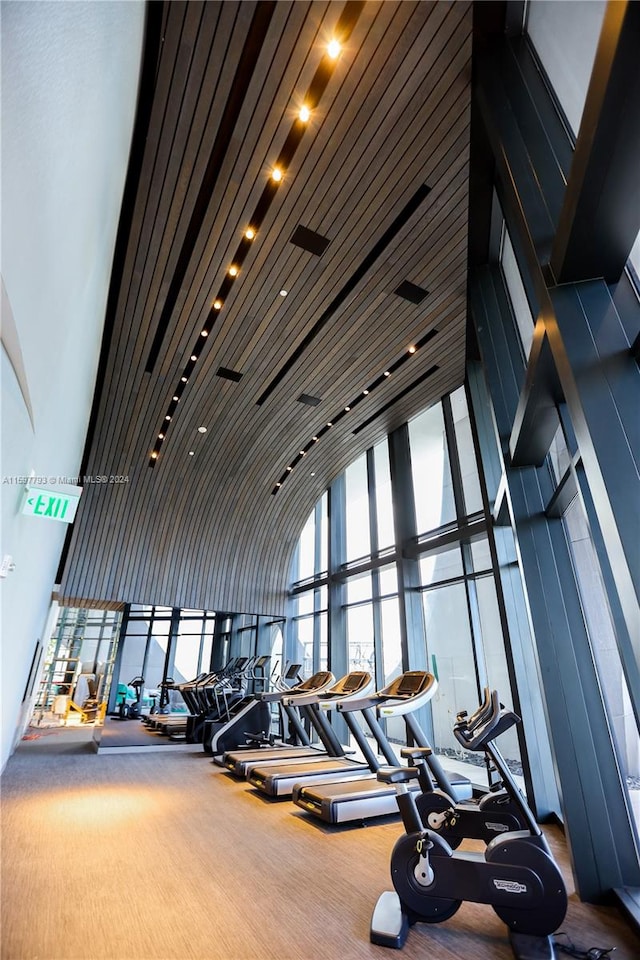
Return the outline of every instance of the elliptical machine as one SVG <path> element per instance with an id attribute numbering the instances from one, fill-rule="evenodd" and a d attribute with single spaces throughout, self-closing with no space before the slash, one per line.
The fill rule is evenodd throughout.
<path id="1" fill-rule="evenodd" d="M 416 767 L 392 767 L 378 771 L 378 779 L 396 786 L 398 806 L 406 832 L 395 844 L 391 858 L 391 874 L 395 892 L 387 891 L 380 896 L 373 913 L 370 931 L 371 943 L 399 949 L 404 945 L 411 925 L 417 922 L 436 923 L 445 921 L 455 914 L 463 900 L 489 904 L 509 928 L 511 946 L 516 960 L 552 960 L 555 955 L 551 935 L 563 921 L 567 910 L 567 895 L 564 881 L 543 834 L 518 788 L 494 740 L 520 720 L 514 713 L 501 708 L 498 697 L 493 694 L 491 714 L 473 731 L 456 726 L 455 736 L 469 750 L 487 752 L 528 829 L 506 832 L 491 839 L 483 854 L 456 852 L 440 834 L 423 827 L 415 799 L 406 785 L 419 774 Z"/>

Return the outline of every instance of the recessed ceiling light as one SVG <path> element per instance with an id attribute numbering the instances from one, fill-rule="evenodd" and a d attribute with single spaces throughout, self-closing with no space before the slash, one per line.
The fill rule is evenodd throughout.
<path id="1" fill-rule="evenodd" d="M 174 395 L 172 399 L 173 399 L 174 402 L 178 402 L 179 401 L 179 397 L 176 395 Z"/>
<path id="2" fill-rule="evenodd" d="M 332 427 L 332 422 L 327 422 L 327 427 Z"/>
<path id="3" fill-rule="evenodd" d="M 416 347 L 413 345 L 412 345 L 408 348 L 408 352 L 411 354 L 415 353 L 416 351 Z"/>
<path id="4" fill-rule="evenodd" d="M 288 295 L 288 291 L 284 289 L 281 289 L 279 293 L 281 297 L 285 297 Z"/>
<path id="5" fill-rule="evenodd" d="M 189 451 L 189 456 L 194 456 L 194 451 Z"/>
<path id="6" fill-rule="evenodd" d="M 197 355 L 193 354 L 195 355 L 191 355 L 190 360 L 193 362 L 197 361 Z"/>
<path id="7" fill-rule="evenodd" d="M 171 416 L 170 415 L 166 415 L 165 418 L 166 421 L 170 421 L 171 420 Z"/>
<path id="8" fill-rule="evenodd" d="M 164 435 L 165 434 L 161 433 L 159 434 L 158 435 L 158 439 L 162 440 L 164 439 Z"/>
<path id="9" fill-rule="evenodd" d="M 278 488 L 281 487 L 281 482 L 277 482 L 275 486 Z"/>
<path id="10" fill-rule="evenodd" d="M 158 455 L 155 451 L 151 453 L 151 458 L 153 459 L 157 459 Z"/>
<path id="11" fill-rule="evenodd" d="M 272 171 L 271 176 L 274 181 L 281 182 L 283 174 L 279 167 L 275 167 Z"/>
<path id="12" fill-rule="evenodd" d="M 367 395 L 369 394 L 369 390 L 368 389 L 364 389 L 366 390 L 363 390 L 363 395 Z"/>
<path id="13" fill-rule="evenodd" d="M 317 436 L 313 436 L 313 438 L 312 438 L 314 442 L 318 442 L 318 438 L 319 439 Z"/>
<path id="14" fill-rule="evenodd" d="M 293 467 L 291 466 L 287 466 L 287 472 L 291 472 L 293 469 Z"/>
<path id="15" fill-rule="evenodd" d="M 345 409 L 344 407 L 345 412 L 349 412 L 351 408 L 349 407 L 351 406 L 345 406 Z"/>
<path id="16" fill-rule="evenodd" d="M 203 337 L 207 337 L 208 335 L 208 331 L 205 329 L 201 331 L 201 336 Z"/>
<path id="17" fill-rule="evenodd" d="M 234 277 L 237 276 L 238 272 L 238 267 L 235 265 L 231 265 L 229 269 L 229 275 Z"/>
<path id="18" fill-rule="evenodd" d="M 336 39 L 332 39 L 327 47 L 327 53 L 331 59 L 336 59 L 340 53 L 341 47 L 340 43 Z"/>
<path id="19" fill-rule="evenodd" d="M 304 450 L 300 450 L 299 452 L 301 456 L 304 456 L 305 455 L 305 451 Z"/>
<path id="20" fill-rule="evenodd" d="M 182 376 L 184 377 L 181 377 L 181 382 L 186 383 L 188 382 L 188 380 L 186 376 Z"/>
<path id="21" fill-rule="evenodd" d="M 310 475 L 312 477 L 316 476 L 315 475 L 315 472 L 311 472 Z"/>
<path id="22" fill-rule="evenodd" d="M 385 377 L 389 377 L 390 376 L 390 372 L 389 371 L 385 371 L 384 374 Z"/>
<path id="23" fill-rule="evenodd" d="M 245 234 L 244 233 L 245 238 L 250 240 L 254 239 L 256 235 L 256 231 L 251 227 L 250 227 L 246 229 Z"/>
<path id="24" fill-rule="evenodd" d="M 305 105 L 303 105 L 300 110 L 298 115 L 301 122 L 306 123 L 310 118 L 310 112 L 309 108 Z"/>
<path id="25" fill-rule="evenodd" d="M 206 426 L 200 426 L 197 428 L 199 433 L 203 434 L 207 432 L 207 430 Z"/>
<path id="26" fill-rule="evenodd" d="M 218 299 L 216 299 L 213 304 L 213 308 L 216 310 L 220 310 L 221 309 L 223 304 L 221 303 L 223 302 Z"/>

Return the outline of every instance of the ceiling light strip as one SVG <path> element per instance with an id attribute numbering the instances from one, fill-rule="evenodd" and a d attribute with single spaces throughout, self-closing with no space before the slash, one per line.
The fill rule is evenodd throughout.
<path id="1" fill-rule="evenodd" d="M 271 2 L 259 2 L 244 46 L 209 162 L 192 215 L 148 358 L 146 370 L 152 372 L 184 279 L 226 151 L 252 76 L 247 61 L 249 57 L 257 59 L 276 4 Z M 197 361 L 200 338 L 208 336 L 214 325 L 236 278 L 239 274 L 257 232 L 260 229 L 285 173 L 291 162 L 307 128 L 307 122 L 298 116 L 292 125 L 246 230 L 210 309 L 207 320 L 200 334 L 199 343 L 193 352 L 174 395 L 180 396 Z M 303 102 L 309 110 L 317 106 L 337 63 L 327 52 L 323 57 L 315 72 Z M 341 43 L 347 42 L 364 8 L 363 0 L 347 0 L 337 24 L 334 37 Z M 149 459 L 149 467 L 155 467 L 164 437 L 158 436 Z M 170 423 L 165 415 L 165 424 Z"/>
<path id="2" fill-rule="evenodd" d="M 362 423 L 352 431 L 353 435 L 357 435 L 362 430 L 376 419 L 397 402 L 404 397 L 434 374 L 440 368 L 437 364 L 430 367 L 427 371 L 380 408 L 377 412 Z"/>
<path id="3" fill-rule="evenodd" d="M 146 372 L 151 373 L 154 368 L 192 256 L 207 213 L 209 209 L 212 195 L 248 91 L 259 56 L 266 39 L 269 26 L 277 5 L 276 0 L 261 0 L 256 7 L 229 92 L 213 147 L 190 219 L 147 361 Z"/>
<path id="4" fill-rule="evenodd" d="M 434 328 L 413 344 L 392 364 L 378 377 L 365 388 L 318 431 L 287 467 L 285 472 L 276 483 L 271 492 L 273 496 L 278 493 L 287 478 L 304 455 L 337 423 L 348 414 L 361 402 L 385 382 L 421 348 L 437 335 L 438 330 Z M 427 372 L 398 394 L 371 417 L 352 432 L 356 434 L 407 393 L 430 376 L 439 368 L 433 365 Z"/>

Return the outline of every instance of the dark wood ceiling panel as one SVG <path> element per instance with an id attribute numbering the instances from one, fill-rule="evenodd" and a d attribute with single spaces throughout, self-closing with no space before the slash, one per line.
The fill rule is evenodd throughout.
<path id="1" fill-rule="evenodd" d="M 166 3 L 163 40 L 114 326 L 97 403 L 95 433 L 87 452 L 87 474 L 128 476 L 127 483 L 87 483 L 69 546 L 60 595 L 79 601 L 139 602 L 281 615 L 291 553 L 310 510 L 328 483 L 372 443 L 464 381 L 471 12 L 466 2 L 242 2 L 219 3 Z M 325 45 L 346 15 L 352 33 L 327 77 L 318 105 L 303 131 L 295 117 L 306 92 L 327 67 Z M 270 199 L 256 239 L 241 246 L 243 233 L 265 196 L 272 167 L 287 141 L 296 145 L 280 186 L 268 189 Z M 319 257 L 290 242 L 299 225 L 320 234 L 330 241 Z M 420 304 L 412 303 L 393 292 L 406 280 L 429 291 Z M 237 279 L 224 280 L 238 250 L 245 252 Z M 408 347 L 435 329 L 437 333 L 404 363 Z M 365 397 L 360 394 L 391 366 L 394 372 Z M 180 383 L 195 347 L 198 359 L 186 385 Z M 220 312 L 211 307 L 223 283 L 229 288 Z M 220 366 L 242 374 L 237 383 L 217 376 Z M 320 398 L 315 407 L 298 402 L 302 392 Z M 339 412 L 361 397 L 348 415 Z M 251 30 L 262 24 L 258 43 Z"/>

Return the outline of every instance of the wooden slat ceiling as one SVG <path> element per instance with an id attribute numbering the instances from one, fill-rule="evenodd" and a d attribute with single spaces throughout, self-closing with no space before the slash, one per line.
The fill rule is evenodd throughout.
<path id="1" fill-rule="evenodd" d="M 105 364 L 85 466 L 88 476 L 129 477 L 126 483 L 86 483 L 66 560 L 60 596 L 68 602 L 125 601 L 281 615 L 292 550 L 315 500 L 354 458 L 397 426 L 463 382 L 465 348 L 471 5 L 463 2 L 243 2 L 164 4 L 153 97 Z M 300 226 L 326 239 L 324 252 L 312 253 L 291 241 Z M 338 59 L 330 61 L 325 48 L 334 33 L 346 39 Z M 295 118 L 304 99 L 317 102 L 306 125 Z M 269 179 L 279 157 L 285 170 L 279 185 Z M 227 272 L 238 256 L 242 264 L 235 280 Z M 242 240 L 250 224 L 258 225 L 255 240 Z M 408 281 L 411 300 L 394 292 Z M 234 372 L 236 379 L 220 377 L 219 368 Z M 300 402 L 303 393 L 319 403 Z M 212 308 L 221 293 L 222 309 Z"/>

